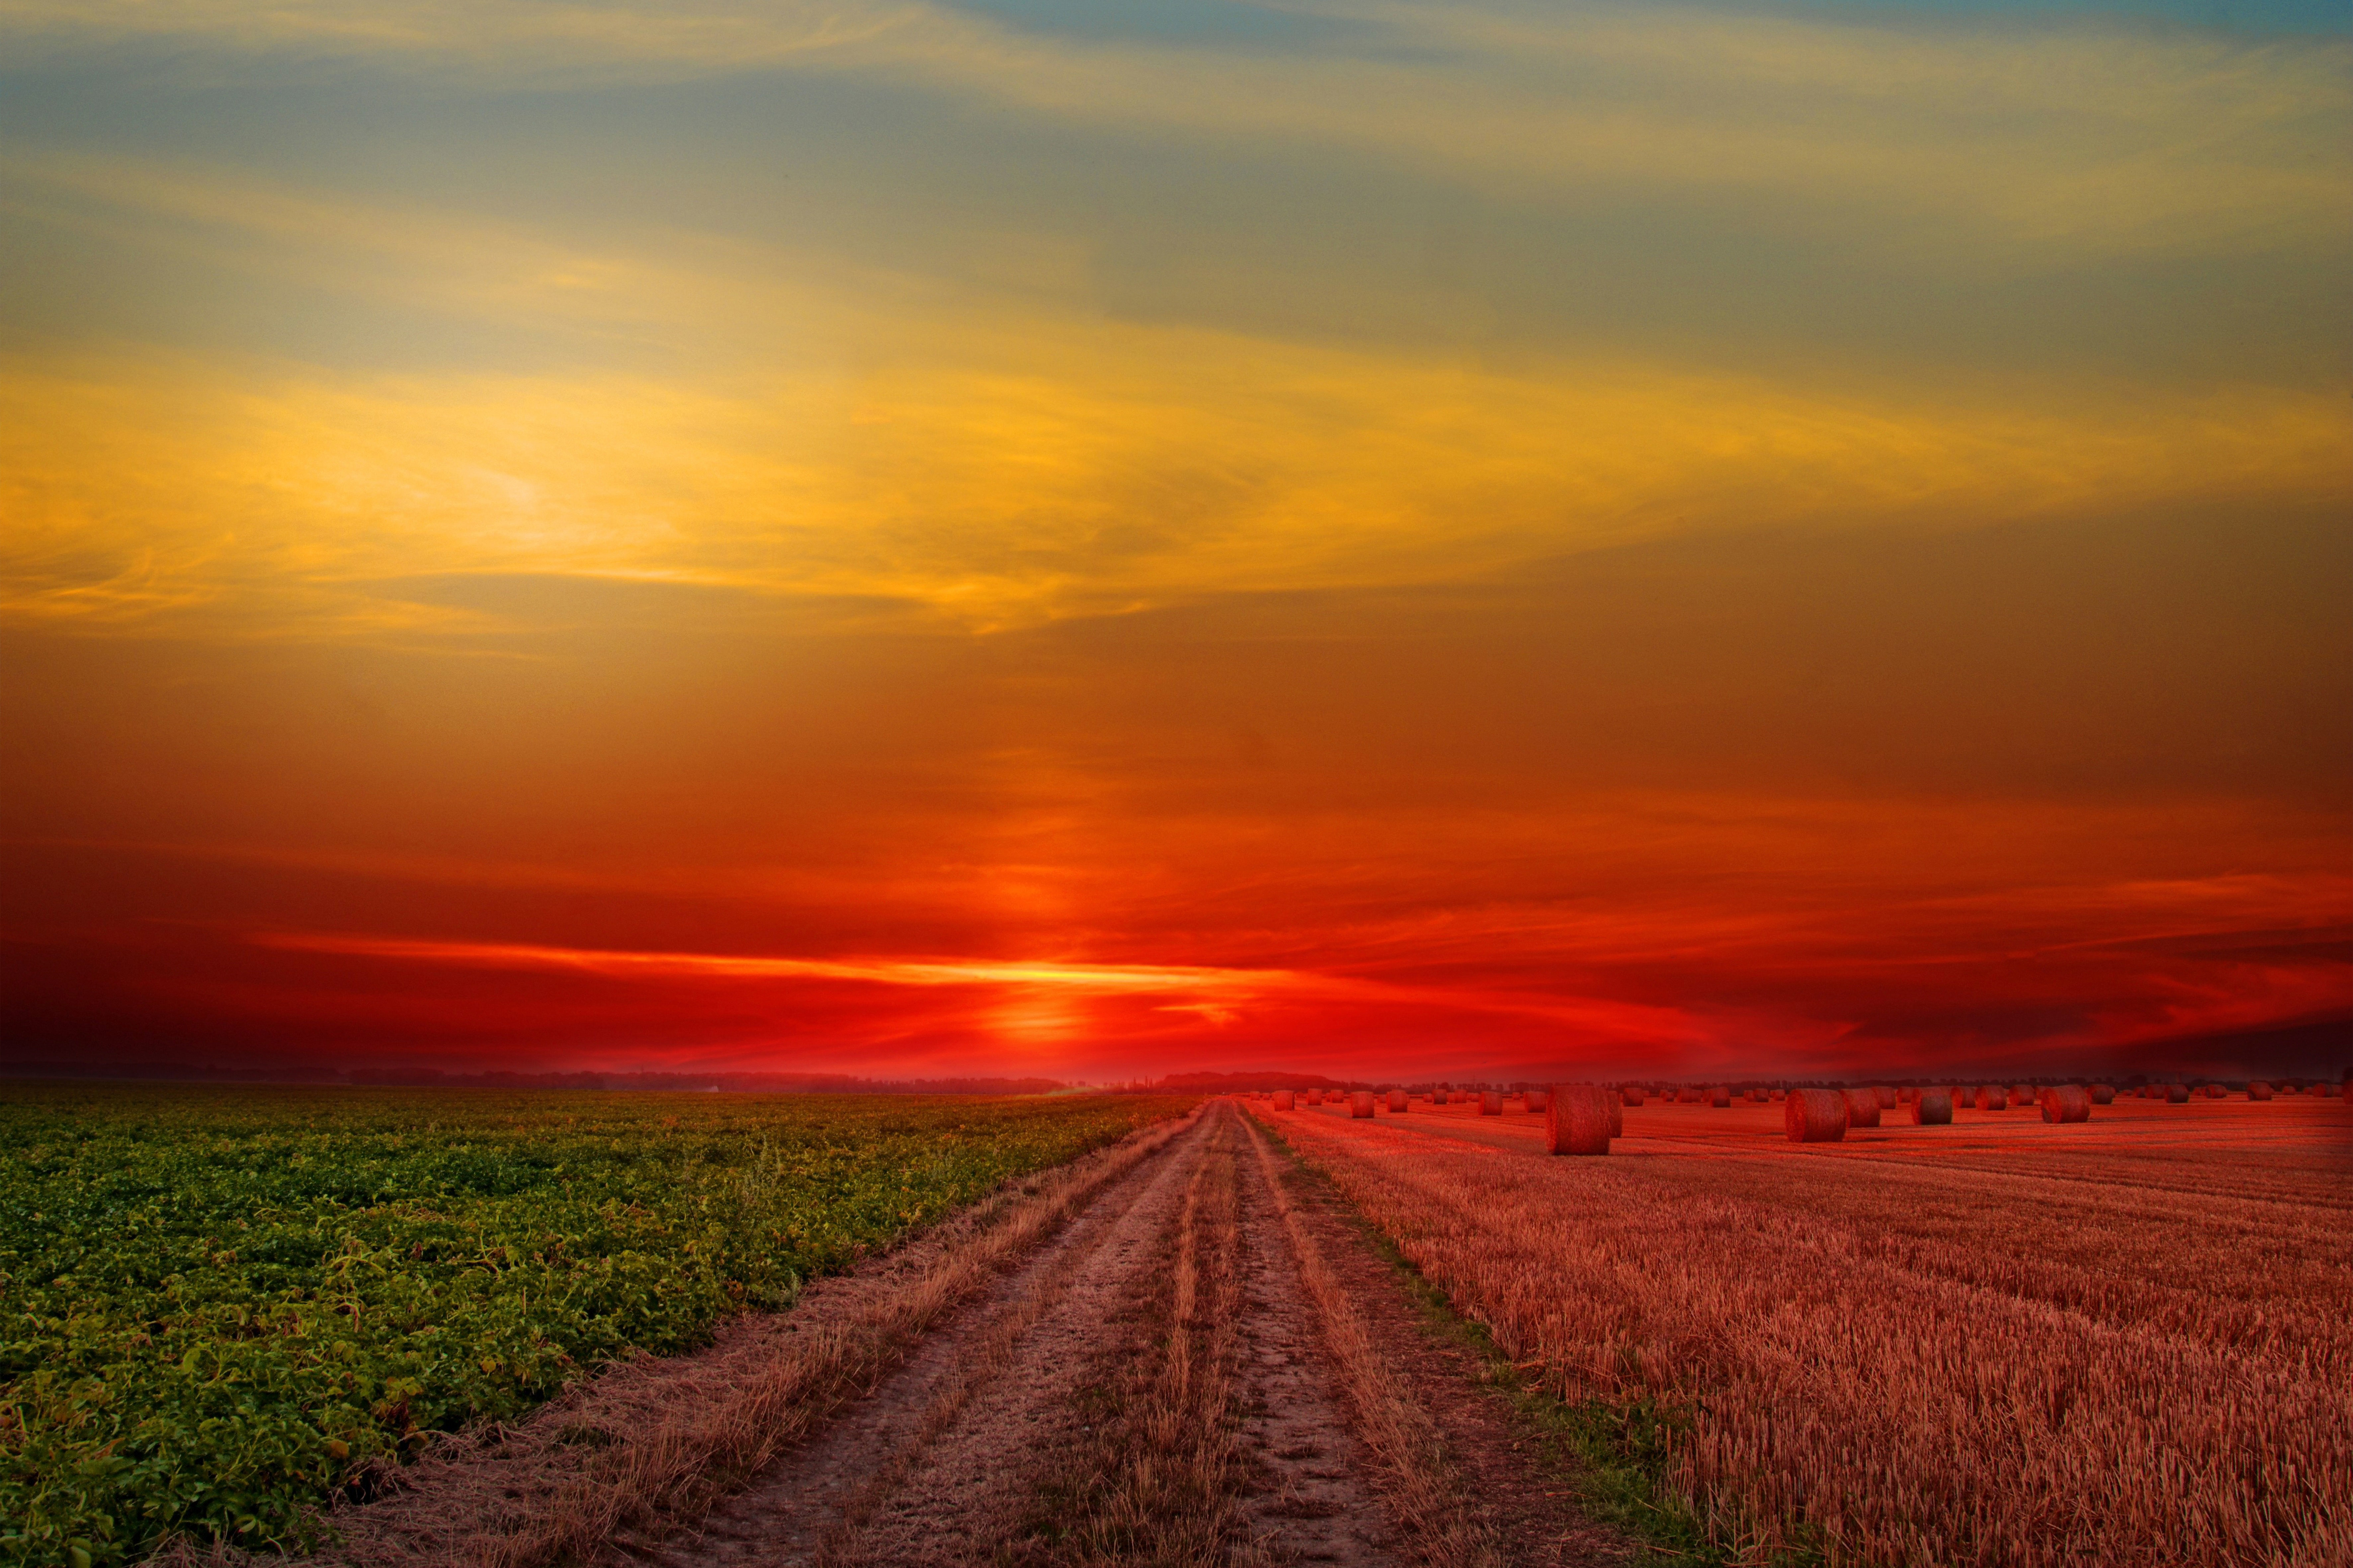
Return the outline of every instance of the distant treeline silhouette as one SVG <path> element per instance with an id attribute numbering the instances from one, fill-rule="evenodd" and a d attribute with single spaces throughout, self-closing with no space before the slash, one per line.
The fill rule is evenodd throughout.
<path id="1" fill-rule="evenodd" d="M 972 1077 L 879 1079 L 847 1075 L 774 1072 L 562 1071 L 533 1072 L 510 1071 L 450 1072 L 430 1068 L 225 1068 L 183 1063 L 118 1064 L 107 1066 L 44 1062 L 6 1068 L 0 1077 L 249 1084 L 372 1086 L 642 1091 L 839 1094 L 1041 1094 L 1067 1089 L 1072 1086 L 1049 1078 Z"/>

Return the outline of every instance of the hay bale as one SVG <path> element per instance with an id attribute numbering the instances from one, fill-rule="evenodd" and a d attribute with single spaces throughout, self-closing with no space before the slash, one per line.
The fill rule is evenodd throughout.
<path id="1" fill-rule="evenodd" d="M 1803 1142 L 1835 1142 L 1842 1140 L 1848 1128 L 1848 1102 L 1845 1096 L 1831 1089 L 1789 1089 L 1785 1098 L 1785 1125 L 1788 1141 Z"/>
<path id="2" fill-rule="evenodd" d="M 2250 1083 L 2246 1091 L 2248 1100 L 2252 1101 L 2268 1101 L 2274 1098 L 2274 1090 L 2268 1083 L 2257 1081 Z"/>
<path id="3" fill-rule="evenodd" d="M 1644 1090 L 1637 1086 L 1628 1086 L 1620 1090 L 1621 1104 L 1628 1107 L 1641 1107 L 1644 1102 Z"/>
<path id="4" fill-rule="evenodd" d="M 1709 1090 L 1708 1102 L 1711 1108 L 1728 1108 L 1730 1104 L 1729 1088 L 1718 1086 Z"/>
<path id="5" fill-rule="evenodd" d="M 2067 1085 L 2045 1088 L 2038 1098 L 2043 1121 L 2047 1122 L 2082 1122 L 2090 1120 L 2092 1102 L 2088 1091 L 2081 1086 Z"/>
<path id="6" fill-rule="evenodd" d="M 1778 1088 L 1769 1090 L 1769 1098 L 1772 1102 L 1782 1102 L 1786 1097 L 1786 1091 Z"/>
<path id="7" fill-rule="evenodd" d="M 2105 1106 L 2112 1104 L 2116 1097 L 2116 1091 L 2113 1087 L 2105 1085 L 2092 1085 L 2089 1091 L 2093 1105 Z"/>
<path id="8" fill-rule="evenodd" d="M 2190 1095 L 2187 1086 L 2179 1084 L 2170 1084 L 2164 1087 L 2164 1099 L 2168 1104 L 2185 1104 L 2189 1102 Z"/>
<path id="9" fill-rule="evenodd" d="M 1608 1154 L 1612 1134 L 1612 1097 L 1600 1088 L 1584 1085 L 1556 1085 L 1549 1091 L 1546 1127 L 1546 1152 L 1551 1154 Z"/>
<path id="10" fill-rule="evenodd" d="M 1504 1096 L 1500 1090 L 1485 1090 L 1481 1093 L 1479 1102 L 1479 1115 L 1483 1116 L 1502 1116 L 1504 1108 Z"/>
<path id="11" fill-rule="evenodd" d="M 1273 1109 L 1284 1111 L 1292 1110 L 1294 1107 L 1295 1094 L 1291 1090 L 1280 1090 L 1273 1093 Z"/>
<path id="12" fill-rule="evenodd" d="M 1875 1097 L 1878 1107 L 1883 1110 L 1894 1108 L 1899 1102 L 1896 1092 L 1892 1087 L 1879 1086 L 1873 1088 L 1871 1091 Z"/>
<path id="13" fill-rule="evenodd" d="M 2206 1091 L 2209 1099 L 2225 1099 L 2229 1096 L 2227 1087 L 2220 1084 L 2209 1085 Z"/>
<path id="14" fill-rule="evenodd" d="M 1938 1089 L 1917 1090 L 1910 1107 L 1912 1122 L 1915 1125 L 1949 1125 L 1953 1120 L 1953 1099 L 1948 1091 Z"/>
<path id="15" fill-rule="evenodd" d="M 1860 1127 L 1877 1128 L 1881 1123 L 1881 1105 L 1877 1096 L 1871 1089 L 1842 1090 L 1848 1108 L 1847 1122 L 1850 1128 Z"/>
<path id="16" fill-rule="evenodd" d="M 2009 1103 L 2011 1107 L 2022 1109 L 2036 1103 L 2038 1099 L 2037 1090 L 2031 1086 L 2018 1085 L 2010 1087 L 2008 1093 Z"/>
<path id="17" fill-rule="evenodd" d="M 1673 1095 L 1673 1102 L 1679 1104 L 1695 1104 L 1700 1103 L 1702 1097 L 1699 1089 L 1694 1086 L 1684 1085 L 1679 1088 Z"/>
<path id="18" fill-rule="evenodd" d="M 1367 1090 L 1358 1090 L 1352 1093 L 1349 1100 L 1351 1119 L 1372 1119 L 1376 1114 L 1375 1098 L 1372 1092 Z"/>
<path id="19" fill-rule="evenodd" d="M 2007 1091 L 2000 1088 L 1986 1086 L 1978 1088 L 1976 1097 L 1977 1109 L 1983 1110 L 2001 1110 L 2006 1109 L 2008 1104 Z"/>
<path id="20" fill-rule="evenodd" d="M 1442 1107 L 1451 1103 L 1451 1091 L 1443 1089 L 1440 1089 L 1433 1092 L 1431 1099 L 1433 1105 Z"/>
<path id="21" fill-rule="evenodd" d="M 1603 1098 L 1608 1103 L 1610 1133 L 1613 1138 L 1623 1135 L 1623 1105 L 1620 1098 L 1602 1090 Z"/>
<path id="22" fill-rule="evenodd" d="M 1409 1097 L 1407 1092 L 1401 1089 L 1392 1089 L 1388 1096 L 1388 1109 L 1392 1113 L 1406 1113 L 1409 1108 Z"/>
<path id="23" fill-rule="evenodd" d="M 1532 1113 L 1545 1113 L 1547 1110 L 1549 1099 L 1548 1091 L 1541 1089 L 1533 1089 L 1526 1092 L 1525 1105 L 1528 1111 Z"/>

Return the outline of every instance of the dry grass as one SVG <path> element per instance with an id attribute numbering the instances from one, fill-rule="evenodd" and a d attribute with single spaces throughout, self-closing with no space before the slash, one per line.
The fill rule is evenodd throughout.
<path id="1" fill-rule="evenodd" d="M 1227 1115 L 1186 1193 L 1166 1270 L 1155 1270 L 1142 1310 L 1113 1342 L 1100 1373 L 1113 1403 L 1092 1430 L 1092 1447 L 1070 1457 L 1061 1475 L 1035 1502 L 1027 1538 L 999 1555 L 1015 1564 L 1150 1563 L 1162 1568 L 1259 1568 L 1271 1561 L 1237 1507 L 1244 1463 L 1236 1436 L 1237 1326 L 1243 1315 L 1237 1160 L 1241 1154 L 1241 1118 Z"/>
<path id="2" fill-rule="evenodd" d="M 796 1330 L 792 1315 L 744 1324 L 703 1355 L 643 1362 L 612 1371 L 551 1405 L 525 1424 L 449 1442 L 387 1479 L 398 1490 L 367 1508 L 334 1515 L 347 1540 L 319 1561 L 359 1564 L 464 1564 L 470 1568 L 529 1568 L 588 1557 L 622 1530 L 659 1529 L 665 1521 L 691 1516 L 872 1383 L 938 1319 L 1018 1260 L 1095 1194 L 1194 1123 L 1189 1118 L 1160 1125 L 999 1194 L 947 1226 L 829 1321 Z M 185 1563 L 227 1561 L 234 1555 L 182 1549 Z"/>
<path id="3" fill-rule="evenodd" d="M 1357 1433 L 1374 1458 L 1383 1491 L 1398 1523 L 1415 1539 L 1418 1560 L 1432 1568 L 1501 1568 L 1506 1557 L 1490 1526 L 1467 1515 L 1461 1506 L 1461 1485 L 1430 1416 L 1385 1369 L 1364 1320 L 1299 1212 L 1269 1139 L 1253 1124 L 1249 1131 L 1282 1216 L 1285 1233 L 1355 1414 Z"/>
<path id="4" fill-rule="evenodd" d="M 2201 1101 L 2186 1108 L 2136 1100 L 2074 1126 L 1967 1110 L 1950 1129 L 1883 1129 L 1838 1145 L 1794 1145 L 1776 1138 L 1776 1111 L 1630 1110 L 1622 1152 L 1602 1161 L 1543 1159 L 1531 1135 L 1454 1118 L 1373 1129 L 1305 1115 L 1281 1121 L 1289 1137 L 1517 1363 L 1563 1397 L 1625 1404 L 1653 1396 L 1691 1414 L 1668 1457 L 1667 1484 L 1730 1550 L 1753 1560 L 1810 1542 L 1851 1563 L 2335 1565 L 2353 1562 L 2353 1139 L 2341 1104 Z"/>

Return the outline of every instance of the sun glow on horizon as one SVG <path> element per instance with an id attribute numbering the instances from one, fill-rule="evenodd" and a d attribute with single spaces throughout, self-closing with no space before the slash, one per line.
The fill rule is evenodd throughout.
<path id="1" fill-rule="evenodd" d="M 730 1061 L 1119 1078 L 1189 1064 L 1709 1070 L 1894 1061 L 2096 1067 L 2139 1053 L 2320 1071 L 2353 1045 L 2353 407 L 2344 373 L 2353 247 L 2353 37 L 2269 4 L 2197 27 L 2147 6 L 1452 5 L 735 0 L 237 5 L 0 3 L 0 660 L 6 1048 L 24 1063 Z"/>

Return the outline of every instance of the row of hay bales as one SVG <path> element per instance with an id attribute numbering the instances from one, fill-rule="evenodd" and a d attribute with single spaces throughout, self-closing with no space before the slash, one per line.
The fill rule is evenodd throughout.
<path id="1" fill-rule="evenodd" d="M 2046 1123 L 2088 1122 L 2094 1106 L 2113 1104 L 2117 1092 L 2112 1086 L 2069 1084 L 2031 1088 L 2023 1085 L 1936 1088 L 1800 1089 L 1744 1091 L 1745 1101 L 1783 1103 L 1786 1136 L 1794 1142 L 1841 1142 L 1851 1128 L 1877 1128 L 1887 1111 L 1907 1112 L 1912 1124 L 1922 1127 L 1952 1125 L 1957 1107 L 1974 1105 L 1982 1111 L 2036 1107 Z M 1645 1090 L 1640 1086 L 1555 1085 L 1550 1090 L 1525 1090 L 1520 1097 L 1526 1110 L 1546 1115 L 1546 1147 L 1551 1154 L 1608 1154 L 1611 1141 L 1623 1134 L 1623 1109 L 1645 1104 Z M 1409 1111 L 1413 1096 L 1403 1090 L 1275 1090 L 1275 1110 L 1346 1100 L 1352 1118 L 1371 1119 L 1378 1108 L 1395 1114 Z M 1480 1115 L 1503 1114 L 1504 1095 L 1497 1089 L 1459 1094 L 1462 1103 L 1476 1099 Z M 2142 1094 L 2184 1104 L 2191 1098 L 2187 1085 L 2150 1085 Z M 1707 1091 L 1706 1104 L 1729 1105 L 1731 1090 L 1719 1086 Z M 1671 1093 L 1677 1103 L 1697 1103 L 1699 1091 L 1681 1085 Z M 2249 1099 L 2270 1099 L 2270 1085 L 2251 1084 Z M 1435 1090 L 1428 1098 L 1434 1105 L 1447 1105 L 1455 1091 Z M 2353 1106 L 2353 1075 L 2349 1075 L 2343 1097 Z M 2219 1086 L 2210 1086 L 2210 1098 L 2225 1093 Z"/>

